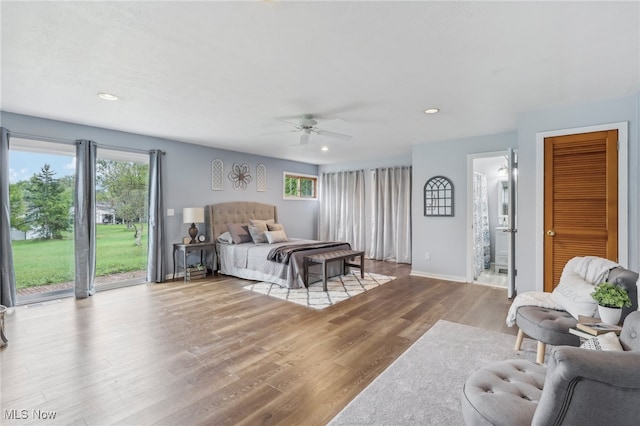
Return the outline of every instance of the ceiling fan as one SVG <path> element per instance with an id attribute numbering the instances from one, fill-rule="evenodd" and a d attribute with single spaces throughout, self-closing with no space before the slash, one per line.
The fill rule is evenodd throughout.
<path id="1" fill-rule="evenodd" d="M 284 120 L 283 121 L 292 125 L 296 128 L 287 132 L 301 132 L 300 141 L 300 145 L 304 145 L 308 144 L 311 134 L 314 133 L 323 136 L 344 140 L 350 140 L 352 136 L 340 133 L 325 130 L 318 128 L 318 121 L 314 119 L 314 116 L 310 114 L 306 114 L 301 116 L 298 123 Z"/>

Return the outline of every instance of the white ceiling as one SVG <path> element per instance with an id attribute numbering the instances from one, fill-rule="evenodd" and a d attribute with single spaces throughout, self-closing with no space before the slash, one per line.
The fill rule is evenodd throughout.
<path id="1" fill-rule="evenodd" d="M 323 164 L 409 154 L 413 144 L 515 130 L 518 113 L 637 94 L 639 89 L 640 37 L 639 2 L 286 2 L 282 1 L 260 2 L 13 2 L 1 1 L 2 34 L 2 110 L 317 164 Z M 264 134 L 292 129 L 280 118 L 312 113 L 338 120 L 319 123 L 326 130 L 353 135 L 349 142 L 313 135 L 307 149 L 296 146 L 298 133 Z M 112 103 L 97 98 L 98 91 L 117 94 L 121 100 Z M 426 115 L 421 112 L 431 105 L 442 109 L 438 115 Z M 325 144 L 330 152 L 318 151 Z"/>

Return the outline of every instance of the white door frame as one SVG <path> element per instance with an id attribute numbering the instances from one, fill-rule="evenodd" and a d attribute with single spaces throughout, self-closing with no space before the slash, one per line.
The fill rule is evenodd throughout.
<path id="1" fill-rule="evenodd" d="M 550 137 L 613 130 L 618 130 L 618 263 L 624 267 L 628 267 L 628 121 L 606 124 L 589 126 L 536 133 L 536 206 L 535 237 L 536 251 L 535 274 L 536 291 L 543 291 L 544 281 L 543 275 L 544 267 L 544 139 Z"/>
<path id="2" fill-rule="evenodd" d="M 473 159 L 508 156 L 509 152 L 507 149 L 503 151 L 499 151 L 479 153 L 467 154 L 467 242 L 466 283 L 474 283 L 473 274 L 473 192 Z"/>

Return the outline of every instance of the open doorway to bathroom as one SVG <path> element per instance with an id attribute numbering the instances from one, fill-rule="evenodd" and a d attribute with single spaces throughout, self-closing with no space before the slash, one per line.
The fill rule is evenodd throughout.
<path id="1" fill-rule="evenodd" d="M 504 155 L 493 153 L 489 156 L 481 156 L 472 159 L 472 180 L 471 203 L 472 207 L 471 222 L 471 242 L 472 250 L 471 263 L 472 279 L 474 283 L 487 284 L 507 288 L 509 283 L 508 269 L 509 253 L 508 215 L 509 197 L 508 179 L 509 175 L 508 157 L 506 151 Z"/>

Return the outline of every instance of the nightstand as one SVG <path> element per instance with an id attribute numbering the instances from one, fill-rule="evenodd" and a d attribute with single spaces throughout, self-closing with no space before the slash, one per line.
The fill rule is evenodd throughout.
<path id="1" fill-rule="evenodd" d="M 216 257 L 215 248 L 215 244 L 211 242 L 204 242 L 202 243 L 195 243 L 191 244 L 177 243 L 173 243 L 173 260 L 174 264 L 173 273 L 173 278 L 175 281 L 175 277 L 177 268 L 182 267 L 184 272 L 184 281 L 187 282 L 189 277 L 187 271 L 187 260 L 189 252 L 200 251 L 200 263 L 204 265 L 205 253 L 206 251 L 210 251 L 212 255 L 212 262 L 210 266 L 211 271 L 215 276 Z M 176 253 L 181 253 L 182 265 L 178 265 L 176 257 Z"/>

